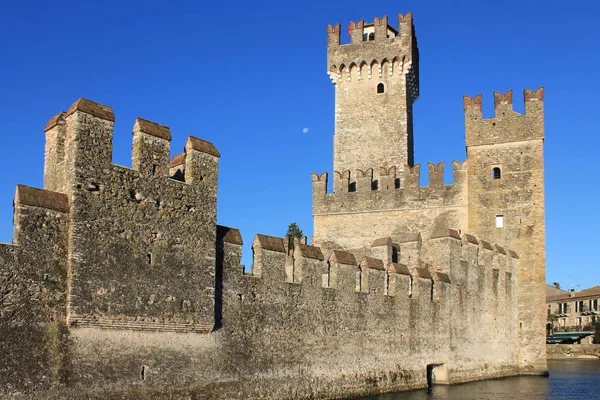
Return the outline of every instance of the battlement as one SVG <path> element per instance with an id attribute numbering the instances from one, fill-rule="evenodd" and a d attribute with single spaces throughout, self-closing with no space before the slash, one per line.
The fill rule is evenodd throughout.
<path id="1" fill-rule="evenodd" d="M 482 111 L 482 95 L 480 94 L 473 98 L 464 95 L 464 105 L 467 146 L 487 145 L 537 139 L 543 139 L 544 135 L 543 120 L 543 100 L 544 90 L 542 86 L 534 92 L 528 89 L 524 89 L 525 114 L 521 115 L 513 110 L 513 93 L 511 89 L 504 94 L 494 92 L 494 101 L 495 117 L 483 120 Z"/>
<path id="2" fill-rule="evenodd" d="M 82 178 L 97 180 L 106 174 L 106 169 L 111 168 L 113 127 L 115 117 L 112 108 L 84 99 L 79 99 L 66 112 L 62 112 L 51 118 L 45 127 L 46 141 L 44 180 L 44 187 L 49 190 L 64 192 L 76 181 Z M 133 127 L 132 169 L 145 176 L 171 178 L 188 183 L 201 183 L 207 186 L 216 186 L 219 153 L 212 143 L 191 136 L 187 139 L 184 156 L 180 158 L 185 166 L 179 170 L 181 174 L 176 174 L 178 168 L 171 174 L 170 161 L 170 150 L 171 134 L 168 127 L 137 117 Z"/>
<path id="3" fill-rule="evenodd" d="M 138 117 L 133 126 L 132 169 L 112 164 L 112 140 L 115 117 L 111 108 L 85 99 L 79 99 L 68 110 L 53 117 L 45 127 L 46 139 L 44 190 L 18 186 L 15 198 L 15 244 L 22 244 L 27 237 L 20 233 L 32 230 L 19 221 L 32 213 L 28 208 L 54 210 L 66 215 L 62 220 L 72 231 L 70 268 L 77 277 L 71 284 L 70 302 L 66 306 L 69 324 L 74 327 L 95 326 L 140 330 L 207 332 L 212 329 L 214 321 L 215 244 L 216 236 L 216 203 L 219 153 L 212 143 L 189 136 L 183 153 L 170 161 L 171 133 L 169 127 Z M 173 276 L 172 266 L 177 266 L 178 272 Z M 89 265 L 103 265 L 95 270 Z"/>
<path id="4" fill-rule="evenodd" d="M 340 23 L 334 26 L 328 25 L 328 64 L 327 71 L 334 85 L 344 85 L 364 81 L 371 81 L 377 84 L 383 79 L 392 79 L 398 76 L 405 83 L 408 89 L 406 93 L 412 103 L 418 98 L 419 92 L 418 59 L 418 51 L 412 18 L 412 13 L 398 15 L 398 31 L 388 24 L 388 17 L 374 18 L 373 24 L 365 24 L 363 20 L 356 22 L 352 21 L 348 27 L 351 44 L 340 44 Z"/>
<path id="5" fill-rule="evenodd" d="M 486 285 L 495 290 L 492 295 L 499 296 L 502 292 L 493 281 L 495 275 L 509 276 L 511 281 L 517 278 L 518 257 L 514 252 L 478 239 L 474 235 L 461 234 L 451 229 L 438 229 L 430 239 L 423 241 L 419 233 L 411 233 L 396 241 L 389 237 L 376 239 L 367 255 L 363 251 L 325 250 L 317 246 L 304 245 L 296 241 L 294 248 L 287 248 L 288 239 L 257 234 L 252 244 L 253 256 L 252 272 L 246 275 L 238 266 L 229 265 L 229 279 L 238 280 L 234 276 L 259 279 L 274 290 L 278 286 L 286 284 L 298 284 L 330 290 L 390 296 L 402 296 L 413 299 L 423 298 L 429 301 L 440 300 L 439 296 L 450 296 L 449 285 L 467 286 L 474 275 L 481 273 L 482 287 Z M 231 248 L 239 248 L 234 264 L 239 263 L 241 256 L 241 240 L 222 240 Z M 517 282 L 510 282 L 515 288 Z M 503 285 L 509 284 L 503 280 Z"/>
<path id="6" fill-rule="evenodd" d="M 367 42 L 385 42 L 398 37 L 410 37 L 414 32 L 412 17 L 412 12 L 405 14 L 398 14 L 398 29 L 397 29 L 388 24 L 388 16 L 383 16 L 382 18 L 374 17 L 374 22 L 371 24 L 365 24 L 364 19 L 357 22 L 351 21 L 348 27 L 348 32 L 350 39 L 350 45 L 355 45 Z M 338 22 L 337 26 L 327 25 L 328 39 L 328 47 L 339 46 L 348 44 L 342 44 L 340 38 L 341 30 L 341 26 Z"/>
<path id="7" fill-rule="evenodd" d="M 405 165 L 401 180 L 397 171 L 396 167 L 381 167 L 375 176 L 373 169 L 358 170 L 353 173 L 349 171 L 334 171 L 333 193 L 327 193 L 328 173 L 319 174 L 312 173 L 313 195 L 313 214 L 365 211 L 391 209 L 411 207 L 409 203 L 413 201 L 423 202 L 429 200 L 435 203 L 444 204 L 462 204 L 466 201 L 467 167 L 466 161 L 462 163 L 454 161 L 452 165 L 454 181 L 451 185 L 444 185 L 444 163 L 428 163 L 429 181 L 428 186 L 420 186 L 420 164 L 410 167 Z"/>

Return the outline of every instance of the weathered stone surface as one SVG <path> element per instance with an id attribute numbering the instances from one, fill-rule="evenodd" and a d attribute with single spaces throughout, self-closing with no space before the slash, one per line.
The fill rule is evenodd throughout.
<path id="1" fill-rule="evenodd" d="M 329 64 L 337 88 L 334 193 L 327 195 L 327 174 L 312 175 L 316 238 L 313 244 L 257 234 L 252 244 L 253 261 L 250 275 L 240 266 L 242 239 L 237 229 L 216 225 L 219 151 L 209 142 L 189 137 L 183 153 L 170 161 L 170 132 L 164 126 L 138 119 L 134 127 L 132 169 L 112 165 L 113 109 L 82 98 L 46 125 L 44 190 L 18 186 L 15 198 L 15 225 L 13 245 L 0 245 L 0 397 L 47 399 L 198 398 L 278 399 L 345 398 L 426 387 L 428 364 L 444 365 L 451 383 L 545 371 L 536 307 L 538 283 L 544 282 L 542 116 L 543 91 L 526 92 L 526 116 L 511 112 L 512 93 L 495 95 L 496 119 L 481 121 L 481 97 L 465 98 L 468 162 L 453 162 L 454 185 L 443 185 L 443 164 L 429 164 L 429 187 L 419 187 L 420 166 L 412 166 L 412 103 L 418 94 L 418 53 L 411 14 L 399 15 L 398 31 L 388 25 L 387 16 L 371 24 L 352 23 L 352 44 L 339 45 L 340 25 L 329 28 Z M 498 215 L 504 216 L 504 228 L 494 227 Z M 374 33 L 374 40 L 363 43 L 363 33 Z M 502 179 L 492 179 L 500 161 Z M 377 93 L 378 83 L 384 83 L 384 93 Z"/>

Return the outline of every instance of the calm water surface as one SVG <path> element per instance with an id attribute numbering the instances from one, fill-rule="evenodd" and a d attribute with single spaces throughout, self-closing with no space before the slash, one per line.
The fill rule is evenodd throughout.
<path id="1" fill-rule="evenodd" d="M 561 360 L 548 362 L 550 377 L 519 377 L 477 382 L 452 386 L 434 386 L 433 389 L 363 398 L 363 400 L 507 400 L 595 400 L 600 399 L 600 360 Z"/>

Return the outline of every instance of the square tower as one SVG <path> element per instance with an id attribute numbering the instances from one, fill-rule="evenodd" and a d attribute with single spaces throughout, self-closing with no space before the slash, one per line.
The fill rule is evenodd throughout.
<path id="1" fill-rule="evenodd" d="M 328 73 L 335 87 L 334 171 L 351 171 L 351 177 L 358 170 L 365 171 L 370 168 L 377 170 L 381 167 L 395 167 L 401 172 L 405 165 L 413 166 L 413 138 L 412 105 L 419 95 L 418 50 L 411 13 L 398 15 L 398 31 L 388 24 L 388 17 L 375 18 L 373 24 L 365 24 L 362 20 L 357 23 L 353 22 L 348 27 L 351 43 L 342 45 L 340 41 L 340 25 L 328 26 Z"/>

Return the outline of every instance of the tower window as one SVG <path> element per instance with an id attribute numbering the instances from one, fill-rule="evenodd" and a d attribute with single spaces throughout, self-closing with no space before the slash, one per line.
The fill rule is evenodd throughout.
<path id="1" fill-rule="evenodd" d="M 385 92 L 385 88 L 383 83 L 379 83 L 377 86 L 377 93 L 380 94 Z"/>
<path id="2" fill-rule="evenodd" d="M 499 179 L 501 179 L 501 169 L 498 167 L 494 167 L 492 170 L 492 177 L 494 180 Z"/>
<path id="3" fill-rule="evenodd" d="M 369 33 L 368 39 L 369 41 L 373 41 L 375 38 L 375 34 L 376 33 L 373 32 Z"/>
<path id="4" fill-rule="evenodd" d="M 496 228 L 503 228 L 503 215 L 496 215 Z"/>

